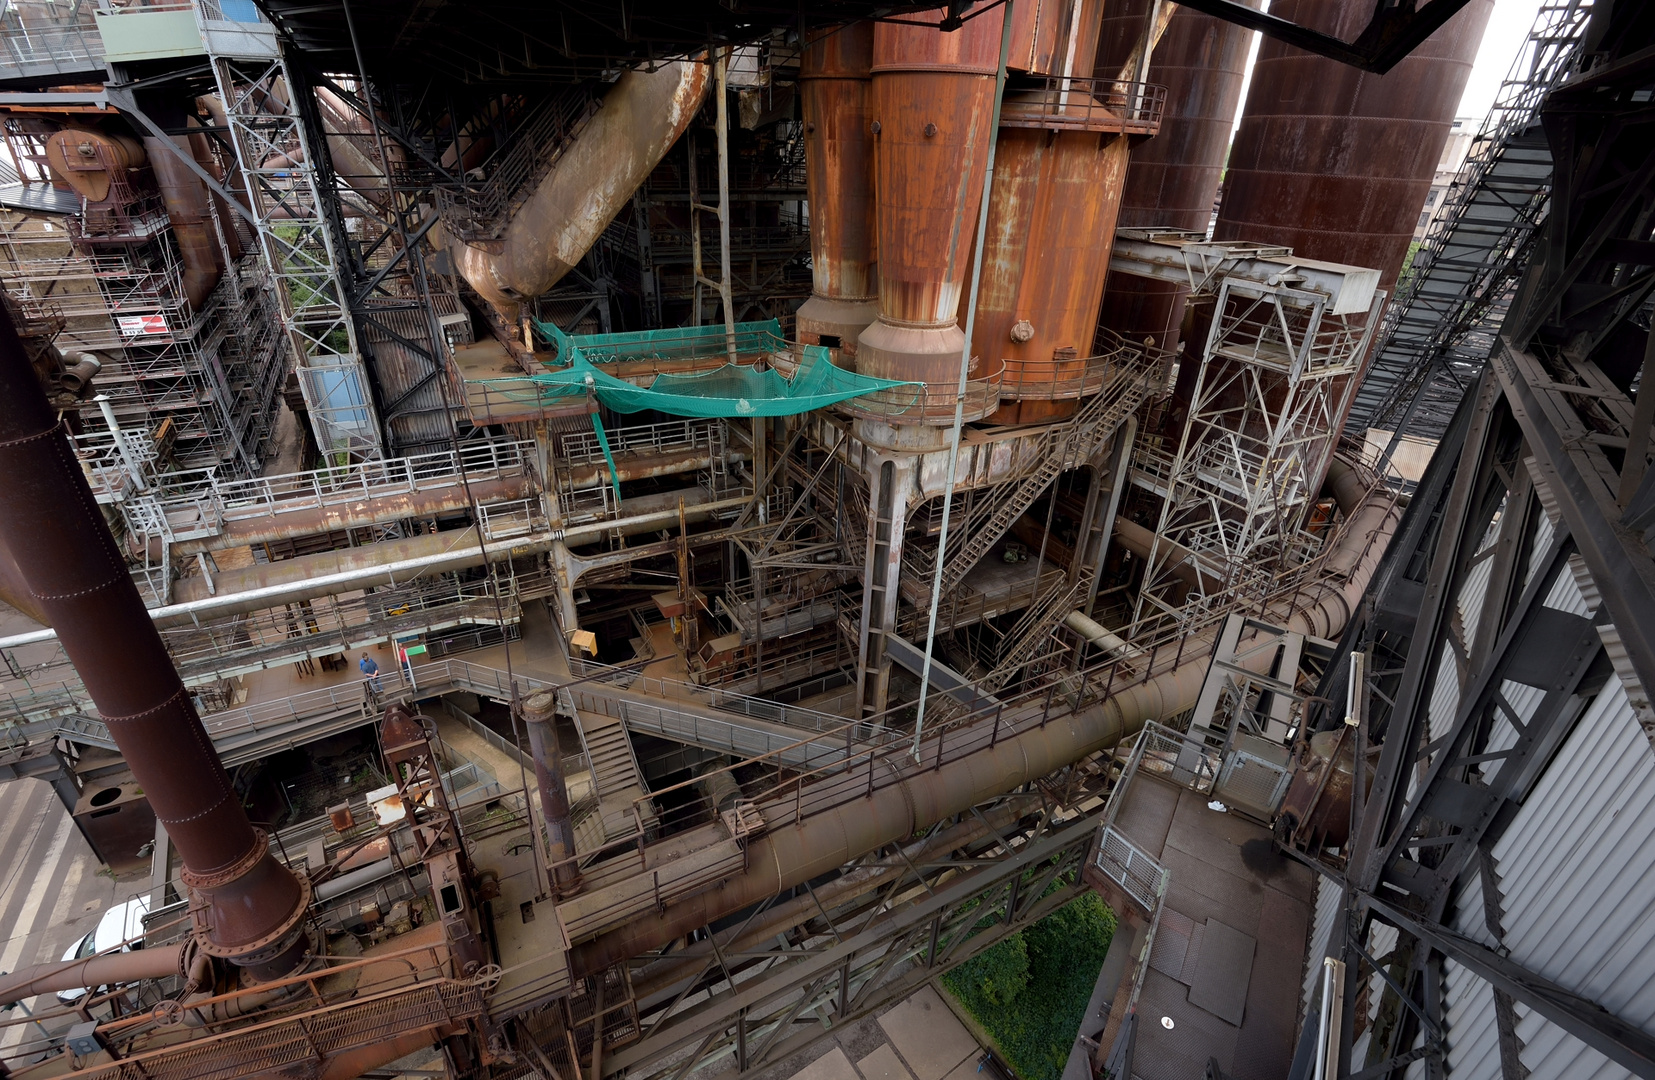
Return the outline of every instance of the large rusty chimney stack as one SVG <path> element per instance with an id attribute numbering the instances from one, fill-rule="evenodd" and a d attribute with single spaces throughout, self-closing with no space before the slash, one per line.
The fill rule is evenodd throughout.
<path id="1" fill-rule="evenodd" d="M 308 944 L 302 927 L 310 899 L 309 884 L 271 857 L 266 834 L 252 827 L 135 586 L 93 496 L 64 429 L 50 408 L 30 367 L 10 315 L 0 310 L 0 540 L 13 556 L 30 593 L 38 599 L 131 770 L 182 857 L 184 882 L 204 901 L 197 913 L 197 938 L 204 951 L 238 965 L 260 982 L 286 975 L 300 963 Z"/>

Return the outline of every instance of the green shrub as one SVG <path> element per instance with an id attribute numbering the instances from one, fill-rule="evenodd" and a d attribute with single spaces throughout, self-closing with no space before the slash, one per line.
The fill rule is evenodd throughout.
<path id="1" fill-rule="evenodd" d="M 945 975 L 942 982 L 993 1040 L 996 1049 L 1024 1080 L 1060 1080 L 1116 925 L 1114 914 L 1095 894 L 1086 893 L 1025 930 L 1014 934 Z"/>

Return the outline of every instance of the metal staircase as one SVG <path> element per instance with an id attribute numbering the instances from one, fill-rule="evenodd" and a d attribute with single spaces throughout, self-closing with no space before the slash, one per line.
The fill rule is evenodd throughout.
<path id="1" fill-rule="evenodd" d="M 1062 472 L 1088 457 L 1101 443 L 1112 437 L 1119 424 L 1141 403 L 1149 388 L 1143 377 L 1129 377 L 1116 393 L 1103 392 L 1086 403 L 1072 421 L 1049 430 L 1036 469 L 1021 479 L 1004 484 L 991 497 L 974 507 L 965 521 L 951 531 L 954 536 L 964 537 L 964 544 L 956 552 L 950 544 L 942 574 L 940 594 L 948 596 Z M 927 583 L 936 563 L 916 550 L 913 563 Z"/>
<path id="2" fill-rule="evenodd" d="M 1373 427 L 1418 439 L 1439 439 L 1466 389 L 1477 379 L 1490 354 L 1526 261 L 1531 238 L 1545 217 L 1551 191 L 1552 161 L 1538 111 L 1547 94 L 1575 66 L 1591 9 L 1590 0 L 1544 0 L 1529 35 L 1413 263 L 1414 273 L 1388 310 L 1371 367 L 1356 395 L 1349 430 Z"/>

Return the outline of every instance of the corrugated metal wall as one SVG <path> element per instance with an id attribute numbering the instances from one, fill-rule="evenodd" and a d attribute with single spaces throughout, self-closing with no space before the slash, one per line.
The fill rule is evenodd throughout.
<path id="1" fill-rule="evenodd" d="M 1625 1020 L 1645 1028 L 1655 1027 L 1655 852 L 1655 755 L 1637 723 L 1621 682 L 1612 678 L 1585 712 L 1493 851 L 1503 894 L 1504 944 L 1514 960 L 1601 1004 Z M 1534 1078 L 1631 1076 L 1541 1018 L 1519 1008 L 1522 1059 Z M 1580 596 L 1570 579 L 1561 599 Z"/>

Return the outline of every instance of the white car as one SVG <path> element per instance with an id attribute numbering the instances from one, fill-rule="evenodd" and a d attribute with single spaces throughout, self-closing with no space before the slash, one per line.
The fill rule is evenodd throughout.
<path id="1" fill-rule="evenodd" d="M 144 928 L 143 920 L 149 909 L 148 897 L 138 897 L 104 911 L 96 928 L 70 948 L 61 959 L 67 961 L 82 959 L 122 946 L 120 951 L 130 951 L 130 947 L 121 943 L 143 936 Z M 63 1004 L 72 1004 L 88 992 L 84 987 L 58 991 L 57 997 Z"/>

